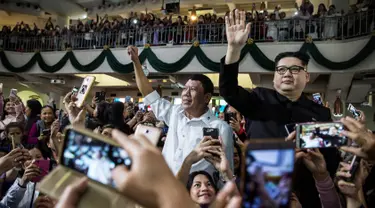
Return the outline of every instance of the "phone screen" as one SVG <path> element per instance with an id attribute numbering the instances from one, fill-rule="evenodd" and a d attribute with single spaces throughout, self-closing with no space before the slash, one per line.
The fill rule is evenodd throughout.
<path id="1" fill-rule="evenodd" d="M 323 103 L 320 93 L 314 93 L 313 96 L 313 101 L 318 104 L 323 105 Z"/>
<path id="2" fill-rule="evenodd" d="M 219 135 L 219 130 L 216 128 L 203 128 L 203 136 L 210 136 L 214 139 L 218 139 Z"/>
<path id="3" fill-rule="evenodd" d="M 348 138 L 341 133 L 344 131 L 344 124 L 336 122 L 332 122 L 330 123 L 318 123 L 300 124 L 298 128 L 297 141 L 297 148 L 319 148 L 338 147 L 343 146 L 348 144 Z"/>
<path id="4" fill-rule="evenodd" d="M 89 178 L 93 180 L 108 186 L 115 187 L 114 180 L 112 179 L 111 172 L 116 166 L 123 164 L 130 168 L 131 164 L 131 160 L 128 155 L 126 151 L 121 148 L 90 137 L 74 130 L 70 129 L 66 132 L 65 137 L 62 164 L 63 165 L 84 174 Z"/>
<path id="5" fill-rule="evenodd" d="M 78 107 L 82 107 L 83 104 L 86 98 L 86 97 L 90 90 L 95 80 L 95 77 L 89 76 L 87 77 L 85 77 L 80 88 L 77 93 L 76 97 L 77 99 L 76 104 Z"/>
<path id="6" fill-rule="evenodd" d="M 360 117 L 360 112 L 351 104 L 348 105 L 348 109 L 352 114 L 355 119 L 356 119 Z"/>
<path id="7" fill-rule="evenodd" d="M 246 154 L 245 173 L 245 179 L 243 185 L 243 207 L 250 208 L 275 207 L 280 207 L 285 208 L 289 207 L 289 200 L 291 189 L 292 179 L 292 175 L 294 167 L 294 148 L 288 149 L 269 149 L 247 150 Z"/>

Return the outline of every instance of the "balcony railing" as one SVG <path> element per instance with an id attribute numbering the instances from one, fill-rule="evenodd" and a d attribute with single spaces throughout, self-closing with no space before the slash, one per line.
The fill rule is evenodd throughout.
<path id="1" fill-rule="evenodd" d="M 106 45 L 112 48 L 119 48 L 131 45 L 142 46 L 146 43 L 159 46 L 169 44 L 179 45 L 186 44 L 192 44 L 196 39 L 202 44 L 222 44 L 226 43 L 225 24 L 206 24 L 190 25 L 171 27 L 161 27 L 130 29 L 114 32 L 97 32 L 55 36 L 35 37 L 9 36 L 0 37 L 0 46 L 5 50 L 27 52 L 32 52 L 36 50 L 45 51 L 59 51 L 64 50 L 69 47 L 75 50 L 94 49 L 98 49 L 102 48 Z M 308 36 L 312 37 L 314 41 L 320 41 L 334 39 L 340 40 L 367 35 L 371 33 L 374 29 L 375 10 L 372 10 L 349 15 L 310 19 L 306 20 L 298 19 L 289 19 L 273 21 L 261 21 L 253 22 L 249 38 L 251 38 L 256 42 L 291 41 L 303 41 Z"/>

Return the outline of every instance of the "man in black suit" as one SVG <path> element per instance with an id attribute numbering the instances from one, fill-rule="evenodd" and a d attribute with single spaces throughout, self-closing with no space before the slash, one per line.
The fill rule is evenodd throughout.
<path id="1" fill-rule="evenodd" d="M 221 96 L 225 99 L 227 103 L 235 108 L 243 115 L 252 121 L 250 132 L 250 138 L 284 138 L 288 135 L 285 129 L 285 124 L 321 121 L 319 122 L 327 122 L 331 121 L 331 114 L 329 109 L 310 100 L 302 93 L 310 78 L 307 68 L 309 57 L 307 54 L 299 52 L 287 52 L 279 54 L 275 59 L 274 89 L 258 88 L 248 91 L 238 85 L 238 75 L 240 54 L 242 48 L 245 44 L 250 31 L 250 25 L 245 25 L 245 14 L 236 10 L 235 15 L 231 13 L 226 20 L 226 33 L 228 41 L 228 47 L 226 56 L 221 61 L 221 67 L 219 84 Z M 325 158 L 328 172 L 324 170 L 313 176 L 303 163 L 297 163 L 295 167 L 295 176 L 293 179 L 293 188 L 299 200 L 304 208 L 309 207 L 317 208 L 321 206 L 318 192 L 316 190 L 314 178 L 323 180 L 330 176 L 333 178 L 340 160 L 337 149 L 320 149 Z"/>

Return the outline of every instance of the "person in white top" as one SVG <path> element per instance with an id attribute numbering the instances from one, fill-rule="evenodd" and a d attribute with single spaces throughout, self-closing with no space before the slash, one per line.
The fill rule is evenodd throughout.
<path id="1" fill-rule="evenodd" d="M 133 62 L 134 66 L 136 81 L 138 87 L 141 93 L 145 96 L 144 100 L 145 106 L 150 105 L 157 119 L 164 121 L 169 127 L 168 133 L 162 153 L 172 172 L 176 175 L 180 168 L 184 160 L 190 153 L 200 142 L 203 138 L 203 127 L 213 128 L 217 128 L 225 147 L 225 152 L 229 162 L 231 170 L 233 171 L 233 151 L 234 147 L 233 140 L 233 133 L 231 127 L 225 122 L 216 117 L 208 107 L 210 101 L 213 93 L 214 87 L 212 81 L 206 76 L 201 74 L 195 75 L 186 83 L 181 95 L 182 103 L 178 105 L 174 105 L 170 102 L 160 97 L 160 96 L 155 90 L 154 92 L 147 78 L 142 71 L 142 66 L 138 57 L 138 48 L 129 45 L 128 52 Z M 216 171 L 212 164 L 203 159 L 192 166 L 191 172 L 203 170 L 211 174 Z"/>
<path id="2" fill-rule="evenodd" d="M 110 165 L 111 161 L 105 156 L 101 154 L 100 150 L 97 150 L 94 154 L 92 159 L 87 158 L 86 162 L 87 161 L 89 161 L 89 166 L 87 174 L 88 177 L 104 184 L 110 185 L 112 184 L 111 177 L 111 169 Z"/>

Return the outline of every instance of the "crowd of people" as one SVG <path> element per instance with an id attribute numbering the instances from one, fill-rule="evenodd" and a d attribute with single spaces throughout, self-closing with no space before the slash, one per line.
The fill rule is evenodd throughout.
<path id="1" fill-rule="evenodd" d="M 220 82 L 219 86 L 220 94 L 228 104 L 223 113 L 217 117 L 208 106 L 214 92 L 214 85 L 207 76 L 200 74 L 193 75 L 186 83 L 181 94 L 182 104 L 175 105 L 160 96 L 152 87 L 142 69 L 137 47 L 129 46 L 128 51 L 134 66 L 136 84 L 144 99 L 144 104 L 152 109 L 142 108 L 131 102 L 108 102 L 93 98 L 91 102 L 79 108 L 76 104 L 76 94 L 72 92 L 66 94 L 62 108 L 58 110 L 53 102 L 43 107 L 38 100 L 30 99 L 24 104 L 16 94 L 4 99 L 3 86 L 0 87 L 0 107 L 1 153 L 0 164 L 1 200 L 0 207 L 44 207 L 77 207 L 81 196 L 90 188 L 86 178 L 67 187 L 59 200 L 38 191 L 39 179 L 41 175 L 47 175 L 46 170 L 40 167 L 38 161 L 48 161 L 51 169 L 64 163 L 59 156 L 65 146 L 64 128 L 68 125 L 91 130 L 97 135 L 101 135 L 114 140 L 124 149 L 131 160 L 131 167 L 123 165 L 117 166 L 99 182 L 111 184 L 123 195 L 143 207 L 214 207 L 218 208 L 259 207 L 282 207 L 289 204 L 293 207 L 325 207 L 338 208 L 375 207 L 374 189 L 375 135 L 365 127 L 365 115 L 362 112 L 358 120 L 348 117 L 339 120 L 347 129 L 341 133 L 357 145 L 337 148 L 292 149 L 292 157 L 286 152 L 280 155 L 281 161 L 274 166 L 282 168 L 287 162 L 286 174 L 278 174 L 279 181 L 267 174 L 258 161 L 251 172 L 256 173 L 253 182 L 243 181 L 241 167 L 251 164 L 262 157 L 255 154 L 249 159 L 243 160 L 248 153 L 244 144 L 247 140 L 277 138 L 282 142 L 291 143 L 296 139 L 296 132 L 286 133 L 285 124 L 311 122 L 332 122 L 330 109 L 311 101 L 302 93 L 309 80 L 307 68 L 309 56 L 301 52 L 283 52 L 275 58 L 274 90 L 258 87 L 249 92 L 238 85 L 237 77 L 241 50 L 252 30 L 250 24 L 245 25 L 246 13 L 236 10 L 225 17 L 226 35 L 228 45 L 227 54 L 221 61 Z M 133 135 L 139 125 L 151 126 L 162 129 L 169 128 L 159 136 L 159 140 L 155 146 L 146 137 Z M 79 161 L 68 168 L 78 167 L 92 180 L 96 171 L 78 162 L 83 158 L 77 154 L 70 154 Z M 85 160 L 100 159 L 106 157 L 93 148 L 91 156 Z M 358 169 L 354 176 L 351 164 L 354 156 L 360 158 Z M 212 128 L 217 134 L 204 135 L 204 128 Z M 251 193 L 239 193 L 242 183 Z M 271 168 L 273 164 L 269 163 L 263 167 Z M 350 154 L 352 159 L 343 159 Z M 277 155 L 270 156 L 277 160 Z"/>
<path id="2" fill-rule="evenodd" d="M 158 45 L 173 44 L 190 44 L 196 40 L 202 43 L 222 43 L 226 41 L 224 18 L 210 13 L 202 15 L 194 19 L 187 16 L 174 18 L 172 16 L 158 17 L 151 13 L 139 14 L 132 12 L 128 18 L 109 18 L 107 14 L 103 17 L 97 16 L 96 20 L 91 19 L 84 21 L 79 20 L 77 24 L 65 25 L 54 25 L 50 17 L 44 28 L 40 28 L 36 25 L 31 26 L 22 22 L 13 27 L 3 26 L 0 36 L 0 45 L 9 50 L 27 51 L 42 50 L 65 50 L 68 46 L 77 49 L 88 49 L 103 48 L 106 44 L 110 47 L 122 47 L 130 45 L 142 46 L 146 44 Z M 296 15 L 288 17 L 279 4 L 272 13 L 267 13 L 264 2 L 259 9 L 254 5 L 246 14 L 246 21 L 254 23 L 249 37 L 257 41 L 276 41 L 303 40 L 308 36 L 320 40 L 349 38 L 370 33 L 373 28 L 374 18 L 373 3 L 359 0 L 356 6 L 352 6 L 347 14 L 336 10 L 335 4 L 328 7 L 323 4 L 314 7 L 310 0 L 305 0 L 299 8 L 296 4 Z"/>

